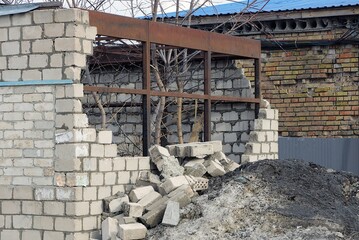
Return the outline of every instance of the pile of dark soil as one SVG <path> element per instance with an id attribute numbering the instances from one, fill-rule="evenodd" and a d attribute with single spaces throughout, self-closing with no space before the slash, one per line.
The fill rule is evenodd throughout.
<path id="1" fill-rule="evenodd" d="M 359 239 L 359 177 L 348 173 L 331 170 L 314 164 L 291 160 L 265 160 L 245 165 L 235 171 L 224 176 L 210 179 L 210 185 L 208 190 L 193 200 L 193 202 L 181 211 L 182 220 L 178 226 L 174 227 L 159 226 L 149 231 L 148 239 L 168 239 L 175 240 L 184 239 L 188 240 L 193 239 L 285 239 Z"/>

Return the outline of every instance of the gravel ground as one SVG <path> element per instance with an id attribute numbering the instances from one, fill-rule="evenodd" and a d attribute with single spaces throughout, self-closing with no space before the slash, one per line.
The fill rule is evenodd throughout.
<path id="1" fill-rule="evenodd" d="M 238 239 L 253 239 L 257 240 L 264 239 L 288 240 L 297 239 L 341 239 L 350 240 L 359 239 L 359 177 L 353 175 L 324 168 L 314 164 L 291 160 L 264 160 L 254 163 L 245 165 L 235 171 L 224 176 L 210 179 L 209 189 L 193 199 L 192 203 L 180 211 L 182 219 L 179 225 L 175 227 L 166 227 L 161 225 L 149 231 L 147 239 L 155 240 L 159 239 L 178 240 L 184 239 L 188 240 L 211 239 L 219 240 Z"/>

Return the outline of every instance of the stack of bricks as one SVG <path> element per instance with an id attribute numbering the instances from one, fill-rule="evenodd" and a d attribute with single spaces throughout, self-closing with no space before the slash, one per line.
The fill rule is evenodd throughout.
<path id="1" fill-rule="evenodd" d="M 0 231 L 0 239 L 23 240 L 33 239 L 52 240 L 89 240 L 91 231 L 99 229 L 102 210 L 102 199 L 119 191 L 128 190 L 134 183 L 139 171 L 150 169 L 149 158 L 142 157 L 130 158 L 117 158 L 117 146 L 112 143 L 112 133 L 107 131 L 98 131 L 88 126 L 88 118 L 82 111 L 83 85 L 79 83 L 82 69 L 86 63 L 86 55 L 92 53 L 92 43 L 96 34 L 96 28 L 88 26 L 89 19 L 88 12 L 77 9 L 52 9 L 0 17 Z M 61 81 L 69 78 L 76 84 L 68 84 L 72 81 Z"/>
<path id="2" fill-rule="evenodd" d="M 278 110 L 274 109 L 260 109 L 258 116 L 258 119 L 254 119 L 254 128 L 250 133 L 249 140 L 244 148 L 246 148 L 245 152 L 241 157 L 241 163 L 250 162 L 254 162 L 259 160 L 270 159 L 278 159 Z"/>

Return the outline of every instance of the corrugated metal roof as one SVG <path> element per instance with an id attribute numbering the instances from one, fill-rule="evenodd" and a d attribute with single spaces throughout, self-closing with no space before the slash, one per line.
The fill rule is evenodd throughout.
<path id="1" fill-rule="evenodd" d="M 313 9 L 326 8 L 330 8 L 344 6 L 359 6 L 359 0 L 294 0 L 290 1 L 286 0 L 270 0 L 266 5 L 267 0 L 261 0 L 257 1 L 255 5 L 247 7 L 248 2 L 252 2 L 247 0 L 243 0 L 235 3 L 231 3 L 218 5 L 214 6 L 204 7 L 200 9 L 193 13 L 193 16 L 204 16 L 219 15 L 234 14 L 242 11 L 249 12 L 257 12 L 266 4 L 261 11 L 266 12 L 289 11 L 298 10 Z M 181 11 L 179 16 L 182 17 L 186 16 L 187 11 Z M 175 17 L 175 13 L 170 13 L 165 15 L 165 17 Z"/>
<path id="2" fill-rule="evenodd" d="M 28 4 L 8 5 L 0 5 L 0 16 L 10 15 L 24 13 L 35 10 L 36 9 L 46 7 L 61 7 L 63 3 L 59 2 L 50 2 L 48 3 L 32 3 Z"/>

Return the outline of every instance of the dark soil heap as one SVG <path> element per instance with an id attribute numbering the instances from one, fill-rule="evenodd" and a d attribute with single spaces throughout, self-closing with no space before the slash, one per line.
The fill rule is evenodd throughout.
<path id="1" fill-rule="evenodd" d="M 211 178 L 208 190 L 193 200 L 191 204 L 180 211 L 182 219 L 179 225 L 175 227 L 169 227 L 159 226 L 149 232 L 148 239 L 188 240 L 193 239 L 280 239 L 359 239 L 359 177 L 347 173 L 330 170 L 314 164 L 291 160 L 265 160 L 245 165 L 240 169 L 221 177 Z"/>

